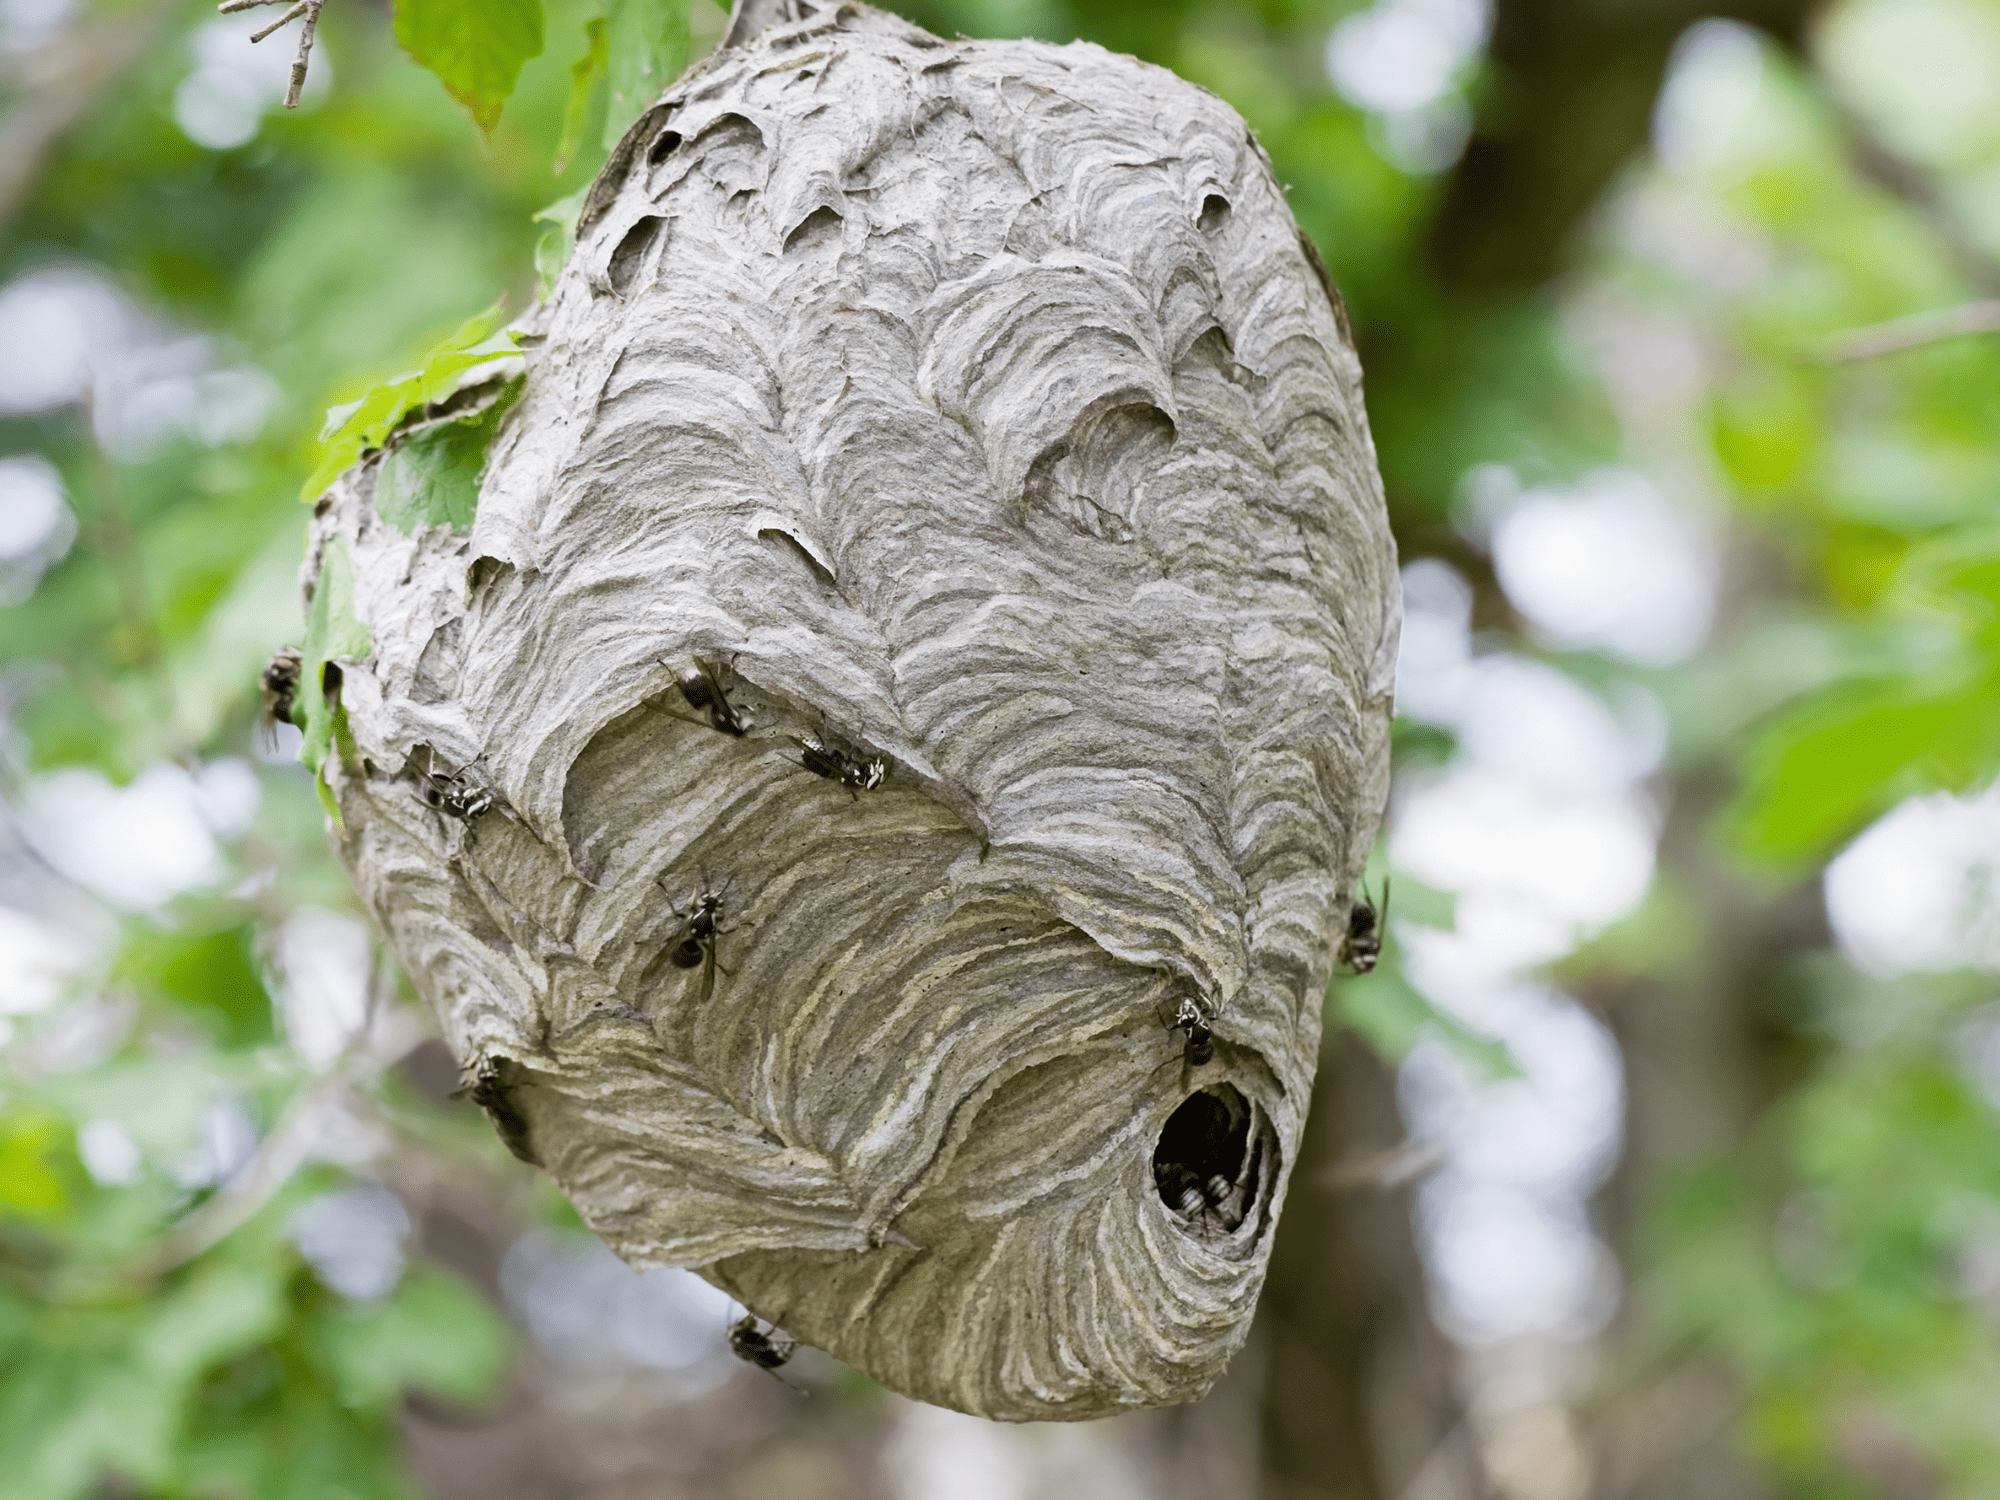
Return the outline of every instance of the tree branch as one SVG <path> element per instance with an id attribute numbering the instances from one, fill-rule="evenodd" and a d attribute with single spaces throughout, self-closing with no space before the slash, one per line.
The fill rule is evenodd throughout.
<path id="1" fill-rule="evenodd" d="M 307 12 L 308 6 L 305 0 L 300 0 L 276 20 L 261 30 L 253 33 L 250 39 L 253 44 L 260 42 L 294 19 Z"/>
<path id="2" fill-rule="evenodd" d="M 1886 143 L 1860 114 L 1834 97 L 1829 100 L 1856 175 L 1890 195 L 1916 215 L 1938 240 L 1960 274 L 1978 291 L 1989 295 L 2000 294 L 2000 262 L 1971 235 L 1930 174 Z"/>
<path id="3" fill-rule="evenodd" d="M 44 158 L 110 82 L 150 46 L 161 25 L 175 9 L 170 0 L 158 0 L 138 15 L 121 13 L 115 20 L 79 22 L 28 60 L 24 66 L 33 76 L 0 120 L 0 229 L 5 225 L 39 175 Z"/>
<path id="4" fill-rule="evenodd" d="M 283 103 L 286 110 L 297 107 L 307 77 L 310 54 L 315 37 L 318 18 L 324 0 L 295 0 L 276 21 L 251 34 L 250 42 L 260 43 L 295 19 L 304 18 L 297 55 L 293 64 L 286 94 Z M 287 0 L 223 0 L 217 7 L 219 14 L 231 14 L 265 5 L 284 4 Z"/>
<path id="5" fill-rule="evenodd" d="M 1795 51 L 1815 0 L 1659 0 L 1646 4 L 1591 4 L 1570 0 L 1497 0 L 1489 54 L 1493 85 L 1475 136 L 1452 176 L 1428 235 L 1430 257 L 1446 290 L 1483 303 L 1534 290 L 1556 273 L 1576 226 L 1602 199 L 1607 186 L 1647 141 L 1660 84 L 1676 41 L 1696 21 L 1714 14 L 1754 25 Z"/>
<path id="6" fill-rule="evenodd" d="M 1828 339 L 1817 353 L 1823 363 L 1853 362 L 1972 335 L 2000 332 L 2000 298 L 1927 311 L 1851 330 Z"/>

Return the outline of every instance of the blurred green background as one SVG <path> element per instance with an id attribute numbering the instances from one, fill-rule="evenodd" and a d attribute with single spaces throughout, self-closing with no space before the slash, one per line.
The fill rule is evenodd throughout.
<path id="1" fill-rule="evenodd" d="M 1395 791 L 1374 878 L 1395 872 L 1390 948 L 1379 971 L 1332 986 L 1322 1084 L 1253 1341 L 1204 1403 L 1077 1428 L 1002 1429 L 900 1401 L 809 1352 L 794 1364 L 804 1397 L 726 1357 L 726 1307 L 682 1272 L 627 1272 L 494 1137 L 344 888 L 307 774 L 257 727 L 257 671 L 299 636 L 300 503 L 325 411 L 404 369 L 499 295 L 520 310 L 562 234 L 534 216 L 587 183 L 621 124 L 724 25 L 705 0 L 327 0 L 301 107 L 280 108 L 298 24 L 252 47 L 276 9 L 226 16 L 179 0 L 0 0 L 0 1490 L 10 1497 L 956 1497 L 2000 1497 L 2000 420 L 2000 0 L 913 0 L 900 10 L 941 33 L 1093 41 L 1170 67 L 1234 103 L 1268 151 L 1350 306 L 1407 586 Z"/>

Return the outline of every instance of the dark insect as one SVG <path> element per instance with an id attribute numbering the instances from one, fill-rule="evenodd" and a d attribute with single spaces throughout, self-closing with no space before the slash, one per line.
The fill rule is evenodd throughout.
<path id="1" fill-rule="evenodd" d="M 1185 1032 L 1184 1061 L 1188 1067 L 1202 1067 L 1213 1061 L 1214 1049 L 1210 1019 L 1197 1000 L 1190 996 L 1182 996 L 1168 1030 Z"/>
<path id="2" fill-rule="evenodd" d="M 684 969 L 703 968 L 700 999 L 705 1003 L 713 993 L 715 975 L 719 968 L 715 950 L 719 918 L 723 909 L 724 894 L 707 889 L 705 884 L 691 893 L 686 911 L 675 905 L 669 894 L 669 907 L 681 924 L 667 940 L 666 957 L 674 967 Z M 665 883 L 656 881 L 666 891 Z"/>
<path id="3" fill-rule="evenodd" d="M 1192 1093 L 1170 1115 L 1160 1131 L 1153 1157 L 1154 1183 L 1160 1199 L 1169 1210 L 1191 1224 L 1198 1223 L 1205 1236 L 1217 1224 L 1226 1234 L 1242 1226 L 1256 1197 L 1261 1147 L 1251 1139 L 1251 1110 L 1241 1094 L 1228 1084 Z"/>
<path id="4" fill-rule="evenodd" d="M 1204 1182 L 1186 1167 L 1178 1164 L 1162 1167 L 1156 1164 L 1156 1182 L 1163 1196 L 1184 1219 L 1200 1223 L 1205 1238 L 1218 1223 L 1226 1234 L 1241 1225 L 1244 1217 L 1239 1190 L 1220 1174 L 1212 1175 Z"/>
<path id="5" fill-rule="evenodd" d="M 447 774 L 438 771 L 435 753 L 433 749 L 429 753 L 429 769 L 425 772 L 422 793 L 426 802 L 434 808 L 462 821 L 468 821 L 493 808 L 496 800 L 493 791 L 466 780 L 466 766 Z"/>
<path id="6" fill-rule="evenodd" d="M 747 1314 L 731 1326 L 728 1336 L 730 1347 L 736 1357 L 767 1371 L 775 1371 L 788 1362 L 796 1348 L 796 1341 L 782 1335 L 774 1325 L 760 1326 L 755 1314 Z"/>
<path id="7" fill-rule="evenodd" d="M 280 649 L 271 657 L 260 674 L 262 732 L 266 747 L 275 747 L 277 725 L 292 723 L 296 694 L 302 671 L 302 654 L 298 648 L 289 646 Z"/>
<path id="8" fill-rule="evenodd" d="M 515 1101 L 516 1092 L 526 1085 L 526 1070 L 511 1058 L 495 1056 L 480 1063 L 470 1084 L 455 1092 L 453 1098 L 468 1097 L 485 1112 L 502 1141 L 517 1159 L 535 1166 L 543 1165 L 529 1143 L 529 1123 Z"/>
<path id="9" fill-rule="evenodd" d="M 1389 907 L 1390 887 L 1389 877 L 1385 875 L 1381 908 L 1378 912 L 1364 885 L 1361 900 L 1351 905 L 1348 930 L 1341 944 L 1340 960 L 1357 975 L 1365 975 L 1376 967 L 1383 941 Z"/>
<path id="10" fill-rule="evenodd" d="M 683 698 L 701 718 L 695 721 L 734 737 L 742 737 L 750 726 L 747 715 L 730 703 L 717 668 L 695 659 L 692 666 L 676 672 L 676 683 Z"/>
<path id="11" fill-rule="evenodd" d="M 854 758 L 816 738 L 793 736 L 795 742 L 801 747 L 802 757 L 800 764 L 812 774 L 834 781 L 848 790 L 856 801 L 860 791 L 871 791 L 881 787 L 887 768 L 880 757 L 863 760 Z"/>

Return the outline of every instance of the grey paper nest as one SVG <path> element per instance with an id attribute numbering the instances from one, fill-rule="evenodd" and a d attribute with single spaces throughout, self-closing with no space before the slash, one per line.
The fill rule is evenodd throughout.
<path id="1" fill-rule="evenodd" d="M 1082 1419 L 1201 1395 L 1245 1337 L 1311 1093 L 1324 989 L 1384 798 L 1398 599 L 1394 557 L 1345 316 L 1241 118 L 1203 90 L 1094 46 L 942 41 L 875 10 L 812 7 L 694 71 L 633 127 L 588 198 L 570 265 L 526 326 L 525 385 L 472 384 L 388 443 L 506 395 L 470 525 L 399 528 L 374 511 L 382 454 L 367 454 L 316 509 L 308 597 L 336 553 L 369 644 L 337 673 L 345 726 L 328 764 L 344 860 L 504 1136 L 551 1172 L 595 1231 L 633 1264 L 690 1266 L 790 1332 L 909 1395 L 996 1419 Z M 1211 1063 L 1171 1024 L 1190 1001 L 1214 1035 Z M 699 892 L 719 896 L 712 951 L 685 920 Z M 715 728 L 712 683 L 748 733 Z"/>

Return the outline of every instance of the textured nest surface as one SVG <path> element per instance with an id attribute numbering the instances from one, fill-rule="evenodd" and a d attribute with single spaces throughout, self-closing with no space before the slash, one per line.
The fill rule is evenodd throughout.
<path id="1" fill-rule="evenodd" d="M 338 586 L 369 639 L 337 672 L 344 721 L 325 769 L 343 816 L 342 856 L 506 1138 L 553 1174 L 597 1233 L 632 1263 L 690 1265 L 790 1332 L 911 1395 L 993 1418 L 1084 1418 L 1201 1395 L 1246 1333 L 1311 1090 L 1322 991 L 1383 800 L 1398 605 L 1393 554 L 1344 315 L 1239 116 L 1173 75 L 1087 46 L 942 41 L 873 10 L 807 11 L 693 72 L 633 128 L 587 199 L 570 263 L 528 327 L 526 364 L 412 418 L 392 441 L 506 399 L 469 525 L 393 525 L 374 509 L 385 455 L 368 454 L 317 507 L 307 592 Z M 748 733 L 723 733 L 676 680 L 705 663 Z M 1214 1031 L 1212 1062 L 1169 1026 L 1189 1001 Z M 710 893 L 713 943 L 686 917 Z"/>

